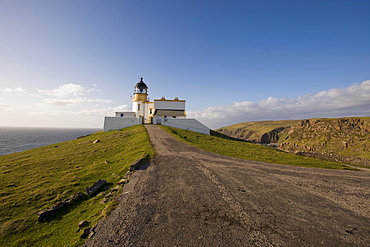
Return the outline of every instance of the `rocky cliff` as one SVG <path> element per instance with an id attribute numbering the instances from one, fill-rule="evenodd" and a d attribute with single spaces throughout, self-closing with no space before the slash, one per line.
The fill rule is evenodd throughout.
<path id="1" fill-rule="evenodd" d="M 303 120 L 289 129 L 284 138 L 279 140 L 279 148 L 285 150 L 297 152 L 298 151 L 320 153 L 330 153 L 348 156 L 352 156 L 370 159 L 370 123 L 369 118 L 340 118 L 338 119 L 315 119 Z"/>
<path id="2" fill-rule="evenodd" d="M 294 122 L 289 120 L 289 124 L 283 121 L 271 121 L 278 122 L 281 126 L 270 124 L 271 129 L 266 129 L 265 122 L 255 122 L 253 129 L 246 127 L 233 128 L 225 127 L 216 131 L 227 135 L 259 143 L 275 143 L 279 149 L 307 156 L 313 156 L 317 158 L 327 159 L 357 164 L 370 165 L 370 117 L 350 117 L 346 118 L 339 118 L 335 119 L 319 118 L 303 120 L 298 120 Z M 263 127 L 260 127 L 266 131 L 258 131 L 258 125 Z"/>
<path id="3" fill-rule="evenodd" d="M 286 129 L 299 122 L 301 120 L 284 120 L 280 121 L 269 121 L 247 122 L 241 123 L 221 128 L 216 130 L 216 131 L 221 133 L 235 138 L 242 139 L 252 142 L 257 143 L 265 143 L 265 144 L 278 142 L 280 137 L 280 133 Z"/>

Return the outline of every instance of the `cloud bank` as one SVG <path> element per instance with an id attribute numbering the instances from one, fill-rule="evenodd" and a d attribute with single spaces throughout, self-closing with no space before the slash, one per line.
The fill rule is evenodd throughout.
<path id="1" fill-rule="evenodd" d="M 20 87 L 15 87 L 17 88 L 5 88 L 1 90 L 6 93 L 19 92 L 25 92 L 25 90 Z"/>
<path id="2" fill-rule="evenodd" d="M 66 127 L 101 127 L 105 116 L 113 115 L 117 111 L 131 111 L 131 105 L 116 105 L 112 100 L 102 99 L 100 90 L 86 88 L 81 85 L 69 83 L 61 85 L 53 89 L 37 90 L 38 94 L 27 91 L 21 87 L 5 88 L 0 88 L 0 126 L 43 126 Z M 188 111 L 187 117 L 197 119 L 209 127 L 214 129 L 242 122 L 268 120 L 301 119 L 319 117 L 370 116 L 370 80 L 344 88 L 336 88 L 312 94 L 307 94 L 294 99 L 280 99 L 272 97 L 257 102 L 251 101 L 237 102 L 227 105 L 211 107 L 198 111 Z"/>
<path id="3" fill-rule="evenodd" d="M 210 107 L 200 111 L 188 111 L 188 117 L 196 118 L 211 128 L 218 128 L 242 122 L 254 121 L 271 120 L 298 119 L 321 117 L 367 116 L 370 116 L 370 80 L 358 84 L 354 84 L 346 88 L 338 88 L 320 92 L 313 94 L 309 94 L 293 99 L 280 99 L 269 97 L 265 100 L 257 102 L 248 101 L 242 102 L 236 102 L 229 105 L 222 106 Z"/>
<path id="4" fill-rule="evenodd" d="M 100 98 L 100 91 L 94 88 L 86 88 L 81 85 L 72 83 L 66 84 L 62 84 L 54 88 L 46 89 L 36 89 L 30 92 L 20 87 L 0 87 L 0 126 L 8 126 L 63 127 L 94 127 L 98 128 L 102 126 L 103 118 L 107 113 L 114 114 L 108 111 L 115 109 L 109 106 L 113 101 L 109 99 Z M 117 108 L 127 108 L 127 106 L 118 106 Z M 96 87 L 95 83 L 93 86 Z"/>
<path id="5" fill-rule="evenodd" d="M 38 90 L 39 93 L 43 93 L 45 94 L 54 96 L 59 97 L 78 96 L 86 94 L 84 93 L 89 93 L 96 90 L 94 89 L 86 89 L 80 85 L 72 83 L 67 83 L 69 84 L 64 84 L 59 86 L 55 89 L 51 90 Z"/>

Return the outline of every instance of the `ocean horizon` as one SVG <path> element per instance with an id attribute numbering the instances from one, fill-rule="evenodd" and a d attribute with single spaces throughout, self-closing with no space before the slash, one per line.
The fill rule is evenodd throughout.
<path id="1" fill-rule="evenodd" d="M 79 137 L 97 132 L 103 130 L 100 128 L 58 128 L 32 127 L 0 127 L 0 156 L 6 155 L 31 149 L 44 146 L 67 141 L 75 139 Z"/>

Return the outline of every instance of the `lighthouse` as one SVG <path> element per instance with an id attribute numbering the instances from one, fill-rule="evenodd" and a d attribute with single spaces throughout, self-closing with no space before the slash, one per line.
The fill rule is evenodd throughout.
<path id="1" fill-rule="evenodd" d="M 141 117 L 144 124 L 145 123 L 151 123 L 151 120 L 153 116 L 153 110 L 154 104 L 153 102 L 149 102 L 148 93 L 148 88 L 146 84 L 144 82 L 142 76 L 141 79 L 134 87 L 134 92 L 132 98 L 132 112 L 135 112 L 137 117 Z"/>
<path id="2" fill-rule="evenodd" d="M 105 117 L 103 131 L 108 131 L 120 129 L 131 126 L 141 124 L 152 124 L 163 125 L 183 129 L 190 130 L 205 134 L 210 134 L 210 129 L 195 119 L 190 119 L 186 118 L 185 104 L 186 100 L 180 100 L 177 96 L 173 99 L 167 99 L 163 97 L 159 99 L 155 99 L 152 103 L 148 96 L 148 87 L 144 82 L 142 76 L 140 80 L 134 87 L 134 91 L 131 97 L 132 105 L 132 112 L 115 112 L 115 117 Z"/>

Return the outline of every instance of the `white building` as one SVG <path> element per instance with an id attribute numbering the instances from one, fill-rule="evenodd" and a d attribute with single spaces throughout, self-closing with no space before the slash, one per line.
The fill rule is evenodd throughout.
<path id="1" fill-rule="evenodd" d="M 104 131 L 108 131 L 120 129 L 134 125 L 141 124 L 159 124 L 198 132 L 210 135 L 210 129 L 195 119 L 190 119 L 186 118 L 185 104 L 186 100 L 180 100 L 176 97 L 172 100 L 165 99 L 165 97 L 158 99 L 154 99 L 154 102 L 150 102 L 148 96 L 148 86 L 143 82 L 143 78 L 134 86 L 134 92 L 132 98 L 132 112 L 116 112 L 114 117 L 105 117 L 104 126 Z"/>

